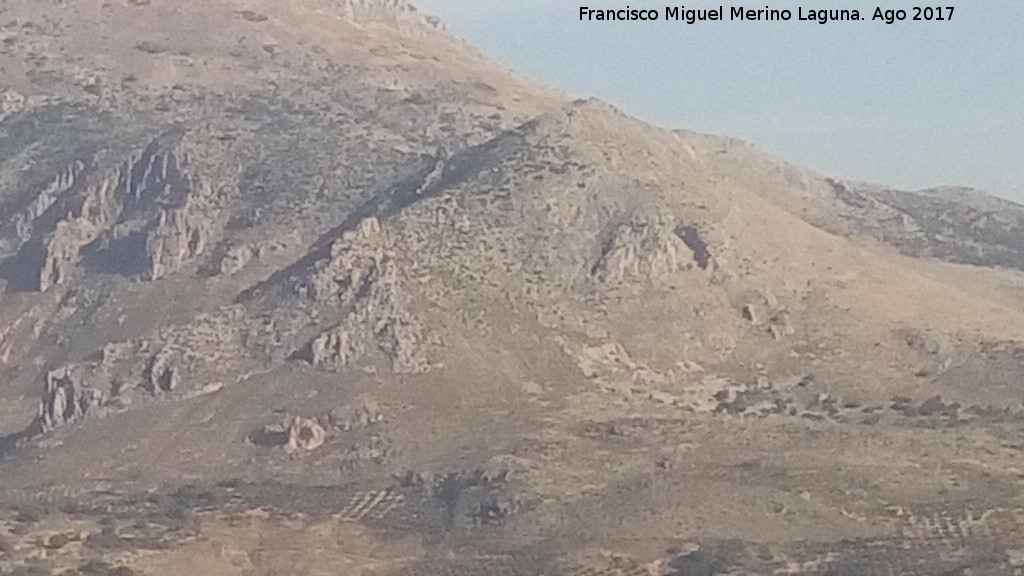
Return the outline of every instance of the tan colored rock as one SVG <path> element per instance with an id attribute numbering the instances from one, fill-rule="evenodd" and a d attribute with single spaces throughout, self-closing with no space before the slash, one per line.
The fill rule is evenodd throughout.
<path id="1" fill-rule="evenodd" d="M 25 96 L 13 90 L 8 89 L 0 93 L 0 120 L 17 113 L 24 109 L 26 102 Z"/>
<path id="2" fill-rule="evenodd" d="M 90 242 L 96 236 L 96 229 L 87 222 L 82 221 L 58 222 L 57 229 L 45 239 L 42 248 L 42 265 L 38 273 L 38 290 L 44 293 L 55 286 L 63 284 L 69 278 L 73 266 L 79 261 L 81 248 Z"/>
<path id="3" fill-rule="evenodd" d="M 952 339 L 949 335 L 931 330 L 912 328 L 904 328 L 896 331 L 896 335 L 910 348 L 922 354 L 932 356 L 945 355 L 950 353 L 954 347 Z"/>
<path id="4" fill-rule="evenodd" d="M 429 343 L 427 334 L 414 315 L 401 311 L 375 325 L 374 336 L 378 348 L 391 362 L 394 372 L 410 374 L 423 373 L 429 371 L 434 365 L 427 359 L 426 348 Z"/>
<path id="5" fill-rule="evenodd" d="M 387 305 L 362 307 L 349 314 L 341 325 L 321 334 L 311 343 L 309 359 L 314 365 L 333 370 L 349 367 L 354 365 L 373 351 L 381 354 L 395 372 L 408 374 L 425 373 L 435 366 L 428 358 L 427 349 L 432 343 L 428 335 L 413 315 Z"/>
<path id="6" fill-rule="evenodd" d="M 363 220 L 354 230 L 347 231 L 340 239 L 332 244 L 330 259 L 319 263 L 300 289 L 300 293 L 307 294 L 317 301 L 335 300 L 342 305 L 351 304 L 358 295 L 367 295 L 371 297 L 376 293 L 389 290 L 394 281 L 395 271 L 392 264 L 393 259 L 390 253 L 391 239 L 381 228 L 379 221 L 372 217 Z"/>
<path id="7" fill-rule="evenodd" d="M 287 442 L 285 446 L 286 451 L 293 453 L 314 451 L 322 446 L 326 440 L 326 432 L 322 426 L 314 421 L 306 418 L 296 417 L 289 424 L 287 428 Z"/>
<path id="8" fill-rule="evenodd" d="M 676 272 L 694 268 L 700 263 L 707 267 L 707 254 L 697 254 L 676 231 L 677 225 L 670 215 L 660 214 L 652 217 L 638 217 L 614 230 L 613 235 L 593 270 L 596 278 L 604 282 L 655 281 Z"/>
<path id="9" fill-rule="evenodd" d="M 351 365 L 362 355 L 364 348 L 345 328 L 339 328 L 324 333 L 314 340 L 311 346 L 311 355 L 310 359 L 313 364 L 319 366 L 329 366 L 346 367 Z"/>
<path id="10" fill-rule="evenodd" d="M 39 412 L 39 421 L 43 431 L 49 431 L 79 420 L 101 408 L 106 398 L 104 391 L 89 386 L 81 370 L 70 366 L 51 371 L 46 374 L 43 394 Z"/>
<path id="11" fill-rule="evenodd" d="M 85 169 L 85 164 L 80 161 L 75 161 L 59 173 L 48 185 L 41 189 L 29 203 L 20 211 L 12 216 L 12 220 L 15 230 L 15 239 L 16 245 L 9 245 L 6 249 L 12 249 L 16 246 L 20 247 L 32 239 L 34 226 L 37 219 L 53 206 L 57 200 L 68 193 L 81 182 L 81 176 Z M 2 240 L 11 242 L 11 238 Z"/>
<path id="12" fill-rule="evenodd" d="M 221 275 L 234 275 L 242 271 L 256 255 L 252 247 L 245 245 L 234 247 L 227 251 L 221 260 L 218 267 Z"/>
<path id="13" fill-rule="evenodd" d="M 755 325 L 761 324 L 761 315 L 758 308 L 755 304 L 749 303 L 744 305 L 741 312 L 744 319 Z"/>
<path id="14" fill-rule="evenodd" d="M 65 210 L 65 216 L 55 223 L 53 230 L 39 240 L 41 255 L 41 267 L 38 272 L 38 289 L 43 292 L 66 281 L 73 267 L 81 258 L 81 249 L 97 238 L 107 226 L 112 225 L 120 212 L 120 205 L 114 196 L 114 185 L 111 179 L 102 179 L 97 183 L 86 186 L 85 192 L 79 197 L 64 201 L 59 207 Z M 18 222 L 19 233 L 31 236 L 34 230 L 31 218 L 36 211 L 44 212 L 53 209 L 59 198 L 37 198 L 36 205 L 30 206 Z M 70 171 L 58 177 L 45 194 L 51 196 L 61 190 L 73 192 L 80 169 L 73 166 Z"/>
<path id="15" fill-rule="evenodd" d="M 405 0 L 342 0 L 340 7 L 344 16 L 348 19 L 355 22 L 365 22 L 384 23 L 401 28 L 409 32 L 425 32 L 430 29 L 444 30 L 443 23 L 435 17 L 429 16 L 420 12 L 411 4 Z"/>
<path id="16" fill-rule="evenodd" d="M 399 280 L 398 268 L 391 250 L 392 239 L 376 218 L 370 217 L 361 221 L 355 229 L 348 231 L 332 245 L 330 258 L 316 265 L 299 287 L 299 293 L 346 312 L 341 324 L 324 332 L 310 343 L 310 359 L 314 365 L 335 369 L 351 366 L 373 350 L 381 353 L 397 373 L 423 373 L 433 367 L 427 358 L 426 350 L 429 339 L 418 318 L 408 310 Z"/>
<path id="17" fill-rule="evenodd" d="M 185 264 L 193 260 L 205 250 L 208 241 L 211 222 L 208 216 L 200 209 L 192 205 L 187 205 L 183 207 L 162 211 L 155 225 L 147 236 L 146 244 L 147 264 L 146 277 L 151 280 L 156 280 L 178 271 Z"/>
<path id="18" fill-rule="evenodd" d="M 38 278 L 37 287 L 41 292 L 66 282 L 74 266 L 80 261 L 82 249 L 97 240 L 119 239 L 125 231 L 149 228 L 150 232 L 146 240 L 146 251 L 150 261 L 148 276 L 155 278 L 171 273 L 203 251 L 209 234 L 211 212 L 202 201 L 208 190 L 199 185 L 187 172 L 187 155 L 178 151 L 175 144 L 162 137 L 154 140 L 144 149 L 118 164 L 107 162 L 98 167 L 76 160 L 59 173 L 10 219 L 13 225 L 0 241 L 0 249 L 12 251 L 29 250 L 24 261 L 40 268 L 32 273 Z"/>
<path id="19" fill-rule="evenodd" d="M 172 364 L 169 355 L 161 353 L 154 356 L 151 361 L 148 371 L 148 388 L 154 392 L 171 392 L 177 388 L 179 381 L 179 377 L 178 372 Z"/>

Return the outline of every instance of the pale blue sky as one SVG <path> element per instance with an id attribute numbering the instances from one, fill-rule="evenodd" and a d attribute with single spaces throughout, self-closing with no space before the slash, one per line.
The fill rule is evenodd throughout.
<path id="1" fill-rule="evenodd" d="M 795 163 L 841 178 L 870 181 L 911 189 L 948 184 L 968 185 L 1024 202 L 1024 0 L 931 0 L 931 5 L 955 6 L 954 18 L 948 22 L 837 22 L 824 25 L 804 22 L 715 22 L 692 25 L 661 20 L 653 23 L 579 22 L 579 8 L 658 8 L 663 14 L 668 2 L 597 0 L 413 0 L 423 11 L 441 16 L 450 29 L 512 69 L 576 96 L 598 96 L 653 124 L 738 136 Z M 876 5 L 862 0 L 770 1 L 772 8 L 857 8 L 868 19 Z M 720 6 L 721 2 L 691 1 L 686 8 Z M 896 1 L 882 7 L 909 8 L 914 2 Z M 725 3 L 726 13 L 730 6 L 765 7 L 761 4 Z"/>

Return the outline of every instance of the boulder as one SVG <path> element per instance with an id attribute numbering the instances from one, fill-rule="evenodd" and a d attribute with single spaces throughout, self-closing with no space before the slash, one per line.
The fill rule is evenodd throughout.
<path id="1" fill-rule="evenodd" d="M 296 417 L 289 424 L 286 431 L 287 437 L 286 450 L 293 453 L 314 451 L 322 446 L 326 440 L 326 431 L 322 426 L 313 420 L 300 417 Z"/>
<path id="2" fill-rule="evenodd" d="M 49 431 L 81 419 L 95 412 L 103 406 L 106 396 L 102 390 L 89 387 L 81 371 L 69 366 L 47 372 L 39 413 L 39 421 L 43 431 Z"/>
<path id="3" fill-rule="evenodd" d="M 256 255 L 256 251 L 251 247 L 247 245 L 233 247 L 228 250 L 221 259 L 218 267 L 220 275 L 234 275 L 242 271 Z"/>

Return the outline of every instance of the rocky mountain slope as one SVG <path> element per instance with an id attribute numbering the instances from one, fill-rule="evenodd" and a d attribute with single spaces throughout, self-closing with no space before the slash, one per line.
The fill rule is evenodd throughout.
<path id="1" fill-rule="evenodd" d="M 911 193 L 836 181 L 790 166 L 727 138 L 654 128 L 596 100 L 572 101 L 503 71 L 401 0 L 242 1 L 66 0 L 56 6 L 13 0 L 0 7 L 0 279 L 0 420 L 4 513 L 0 568 L 10 573 L 277 574 L 288 573 L 481 574 L 949 573 L 970 568 L 1010 574 L 1023 559 L 1014 536 L 1023 530 L 1020 375 L 1024 330 L 1016 204 L 957 190 Z"/>

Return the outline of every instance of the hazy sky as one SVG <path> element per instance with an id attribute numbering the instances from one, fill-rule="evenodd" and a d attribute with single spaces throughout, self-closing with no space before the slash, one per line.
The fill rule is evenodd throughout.
<path id="1" fill-rule="evenodd" d="M 912 189 L 948 184 L 971 185 L 1024 202 L 1024 0 L 933 0 L 931 5 L 955 6 L 951 22 L 837 22 L 824 25 L 806 22 L 714 22 L 691 25 L 663 20 L 666 2 L 599 0 L 413 0 L 422 10 L 442 17 L 451 31 L 467 39 L 510 68 L 578 96 L 598 96 L 654 124 L 738 136 L 791 161 L 840 178 L 877 182 Z M 658 8 L 663 18 L 654 23 L 579 22 L 579 7 L 622 8 Z M 869 19 L 876 6 L 908 9 L 917 3 L 900 1 L 875 5 L 862 0 L 780 0 L 769 4 L 774 8 L 853 8 Z M 692 1 L 686 8 L 718 7 L 722 2 Z M 724 6 L 766 7 L 737 1 Z"/>

